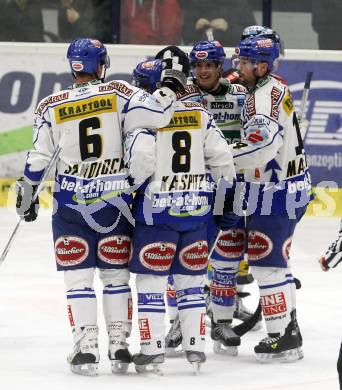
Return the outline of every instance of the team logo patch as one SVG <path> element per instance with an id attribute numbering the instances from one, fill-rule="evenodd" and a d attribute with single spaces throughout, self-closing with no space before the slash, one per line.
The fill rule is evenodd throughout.
<path id="1" fill-rule="evenodd" d="M 248 236 L 248 259 L 256 261 L 266 257 L 270 254 L 273 248 L 273 244 L 270 238 L 265 234 L 261 232 L 257 231 L 251 231 Z"/>
<path id="2" fill-rule="evenodd" d="M 198 241 L 183 248 L 180 252 L 179 256 L 180 262 L 183 267 L 192 271 L 197 271 L 202 270 L 207 268 L 208 260 L 208 245 L 206 241 L 202 240 L 203 241 Z"/>
<path id="3" fill-rule="evenodd" d="M 207 58 L 208 57 L 208 53 L 205 51 L 197 51 L 195 55 L 196 58 L 200 60 L 203 60 Z"/>
<path id="4" fill-rule="evenodd" d="M 130 237 L 123 235 L 118 235 L 114 236 L 107 237 L 99 241 L 98 245 L 98 249 L 97 253 L 99 258 L 103 261 L 110 264 L 121 265 L 128 263 L 130 252 L 130 241 L 131 243 Z"/>
<path id="5" fill-rule="evenodd" d="M 72 61 L 71 64 L 72 69 L 76 72 L 81 72 L 84 68 L 83 63 L 79 61 Z"/>
<path id="6" fill-rule="evenodd" d="M 273 41 L 270 39 L 264 39 L 262 40 L 258 40 L 257 42 L 257 46 L 260 48 L 269 48 L 273 46 Z"/>
<path id="7" fill-rule="evenodd" d="M 89 247 L 87 241 L 80 237 L 74 236 L 61 236 L 56 240 L 55 245 L 55 254 L 57 263 L 62 266 L 72 266 L 77 265 L 84 261 L 87 257 L 89 253 Z"/>
<path id="8" fill-rule="evenodd" d="M 278 293 L 262 296 L 260 297 L 264 316 L 271 316 L 283 313 L 287 311 L 287 307 L 284 293 L 282 292 L 278 292 Z"/>
<path id="9" fill-rule="evenodd" d="M 289 259 L 290 251 L 292 243 L 292 236 L 285 240 L 282 247 L 282 252 L 283 256 L 287 262 Z"/>
<path id="10" fill-rule="evenodd" d="M 162 272 L 168 270 L 171 266 L 171 264 L 176 252 L 176 246 L 174 243 L 166 242 L 155 242 L 157 243 L 152 243 L 145 246 L 140 250 L 139 257 L 141 263 L 145 267 L 154 271 L 158 271 Z"/>
<path id="11" fill-rule="evenodd" d="M 231 229 L 224 232 L 223 231 L 218 240 L 215 250 L 220 256 L 227 258 L 238 258 L 243 256 L 245 247 L 245 233 L 243 229 Z"/>
<path id="12" fill-rule="evenodd" d="M 139 326 L 140 336 L 141 340 L 150 340 L 151 338 L 149 323 L 149 322 L 147 318 L 141 318 L 143 319 L 139 319 Z"/>

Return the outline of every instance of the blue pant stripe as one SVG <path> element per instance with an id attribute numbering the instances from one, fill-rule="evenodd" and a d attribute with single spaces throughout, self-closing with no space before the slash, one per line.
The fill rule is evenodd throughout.
<path id="1" fill-rule="evenodd" d="M 67 299 L 84 298 L 96 298 L 96 295 L 94 294 L 77 294 L 75 295 L 67 295 Z"/>
<path id="2" fill-rule="evenodd" d="M 131 292 L 131 289 L 125 289 L 123 290 L 103 290 L 103 294 L 114 294 L 129 293 Z"/>
<path id="3" fill-rule="evenodd" d="M 181 310 L 188 309 L 201 307 L 205 308 L 207 306 L 204 303 L 202 304 L 194 304 L 188 305 L 178 306 L 178 310 Z"/>
<path id="4" fill-rule="evenodd" d="M 142 313 L 147 312 L 165 313 L 167 311 L 164 309 L 155 309 L 149 308 L 151 309 L 143 308 L 138 308 L 138 312 Z"/>

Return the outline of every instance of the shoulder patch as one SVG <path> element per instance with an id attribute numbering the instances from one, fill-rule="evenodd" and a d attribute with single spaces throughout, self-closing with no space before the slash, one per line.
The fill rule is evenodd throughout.
<path id="1" fill-rule="evenodd" d="M 45 107 L 52 103 L 59 102 L 68 99 L 69 95 L 69 92 L 63 92 L 63 93 L 55 95 L 51 95 L 41 101 L 37 108 L 35 112 L 35 114 L 41 116 L 42 113 Z"/>
<path id="2" fill-rule="evenodd" d="M 178 99 L 182 100 L 188 96 L 193 94 L 195 93 L 199 93 L 199 89 L 198 86 L 191 84 L 193 85 L 189 85 L 185 86 L 185 92 L 181 94 L 179 93 L 177 93 L 177 99 Z"/>
<path id="3" fill-rule="evenodd" d="M 121 93 L 129 97 L 130 96 L 132 95 L 133 91 L 133 89 L 131 89 L 126 85 L 118 81 L 113 81 L 109 83 L 104 85 L 100 85 L 99 88 L 99 92 L 115 91 L 116 90 Z"/>

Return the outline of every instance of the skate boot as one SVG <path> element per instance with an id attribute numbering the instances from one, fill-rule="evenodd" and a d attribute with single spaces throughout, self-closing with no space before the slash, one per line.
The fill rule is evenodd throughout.
<path id="1" fill-rule="evenodd" d="M 171 357 L 179 356 L 180 355 L 182 351 L 180 350 L 175 351 L 181 344 L 183 339 L 181 329 L 180 322 L 178 314 L 177 316 L 173 321 L 168 333 L 165 339 L 165 342 L 166 356 Z"/>
<path id="2" fill-rule="evenodd" d="M 237 356 L 238 352 L 237 348 L 241 343 L 240 337 L 233 332 L 232 325 L 232 320 L 218 320 L 216 324 L 212 319 L 211 328 L 211 337 L 214 341 L 214 349 L 213 347 L 215 353 L 224 353 L 233 356 Z"/>
<path id="3" fill-rule="evenodd" d="M 291 312 L 291 321 L 293 325 L 296 330 L 298 338 L 298 353 L 301 360 L 304 356 L 303 351 L 302 352 L 303 339 L 300 330 L 299 325 L 297 319 L 296 313 L 296 309 L 293 309 Z"/>
<path id="4" fill-rule="evenodd" d="M 250 319 L 250 317 L 254 314 L 250 310 L 246 308 L 243 303 L 243 298 L 251 294 L 248 293 L 238 292 L 237 296 L 236 297 L 236 307 L 233 316 L 234 318 L 244 322 Z M 259 331 L 262 327 L 262 317 L 260 314 L 260 317 L 258 321 L 255 326 L 250 330 L 254 331 Z"/>
<path id="5" fill-rule="evenodd" d="M 206 356 L 204 352 L 194 351 L 185 351 L 188 362 L 191 363 L 191 364 L 193 368 L 195 376 L 196 375 L 199 373 L 201 366 L 201 364 L 205 362 L 206 360 Z"/>
<path id="6" fill-rule="evenodd" d="M 262 363 L 279 362 L 290 362 L 298 360 L 303 358 L 303 354 L 299 354 L 299 340 L 296 329 L 292 321 L 291 321 L 287 327 L 285 331 L 284 335 L 280 336 L 279 334 L 271 334 L 266 338 L 262 339 L 257 346 L 255 346 L 254 350 L 256 354 L 256 360 Z"/>
<path id="7" fill-rule="evenodd" d="M 98 328 L 95 324 L 94 326 L 86 326 L 79 328 L 74 336 L 75 341 L 74 350 L 67 358 L 71 371 L 76 374 L 90 376 L 96 376 L 97 374 L 99 358 L 98 341 L 97 337 L 98 335 Z"/>
<path id="8" fill-rule="evenodd" d="M 135 364 L 135 368 L 136 372 L 141 374 L 150 372 L 153 373 L 157 375 L 163 375 L 162 370 L 161 372 L 160 366 L 165 360 L 165 354 L 146 355 L 142 353 L 136 353 L 138 354 L 134 354 L 132 359 L 134 364 Z"/>
<path id="9" fill-rule="evenodd" d="M 128 369 L 129 365 L 132 361 L 132 356 L 128 349 L 128 345 L 126 341 L 126 333 L 123 329 L 123 323 L 118 321 L 112 323 L 107 326 L 109 341 L 108 356 L 111 362 L 112 373 L 117 374 L 126 373 Z"/>

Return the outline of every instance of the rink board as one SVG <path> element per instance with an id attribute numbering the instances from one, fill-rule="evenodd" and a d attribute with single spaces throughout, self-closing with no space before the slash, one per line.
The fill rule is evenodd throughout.
<path id="1" fill-rule="evenodd" d="M 32 118 L 36 105 L 43 97 L 67 87 L 73 82 L 65 56 L 67 44 L 48 44 L 0 43 L 0 54 L 2 59 L 0 65 L 0 178 L 18 178 L 22 173 L 27 151 L 32 146 Z M 306 74 L 309 70 L 314 73 L 307 105 L 307 119 L 311 122 L 304 136 L 304 141 L 314 186 L 321 187 L 331 186 L 330 197 L 337 202 L 341 197 L 340 189 L 335 193 L 335 188 L 342 188 L 342 72 L 340 71 L 342 63 L 342 51 L 296 50 L 287 50 L 279 68 L 279 74 L 285 78 L 290 88 L 297 109 L 299 108 Z M 113 45 L 107 45 L 112 65 L 108 71 L 107 80 L 116 79 L 130 80 L 130 73 L 138 62 L 150 58 L 161 49 L 157 46 Z M 328 208 L 324 212 L 324 202 L 318 198 L 310 208 L 309 212 L 315 215 L 319 212 L 328 214 L 341 215 L 341 200 L 333 212 L 328 198 Z M 9 184 L 4 182 L 0 195 L 1 205 L 5 202 L 4 192 Z M 233 52 L 233 48 L 226 48 L 226 54 L 228 59 Z M 230 61 L 226 60 L 225 67 L 230 67 Z M 185 48 L 186 52 L 190 50 L 189 46 Z"/>

